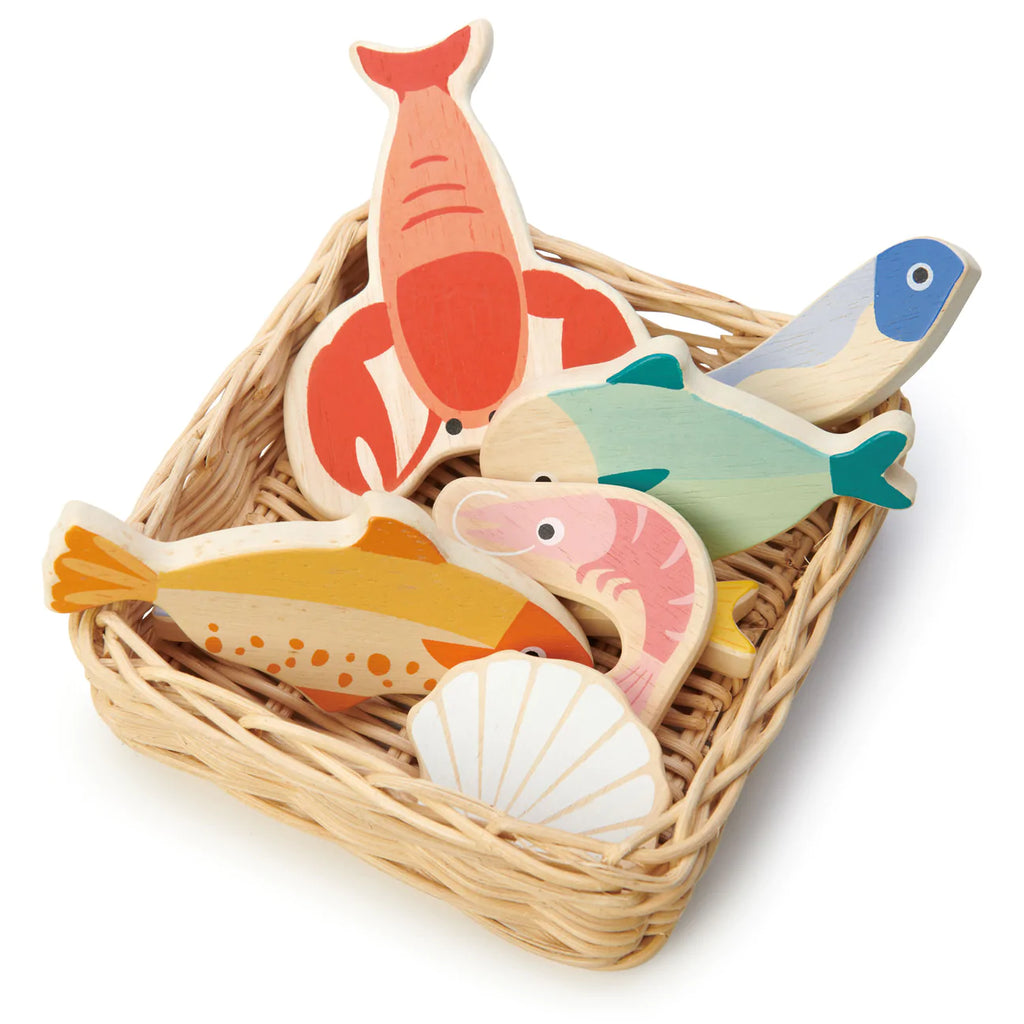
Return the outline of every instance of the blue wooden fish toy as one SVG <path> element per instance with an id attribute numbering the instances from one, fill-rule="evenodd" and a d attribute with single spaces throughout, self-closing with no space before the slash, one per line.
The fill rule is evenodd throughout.
<path id="1" fill-rule="evenodd" d="M 604 483 L 646 491 L 678 510 L 699 533 L 714 559 L 745 549 L 786 530 L 834 495 L 848 495 L 889 508 L 906 508 L 912 503 L 916 483 L 896 462 L 913 441 L 913 419 L 904 412 L 887 412 L 849 434 L 832 434 L 756 396 L 711 380 L 697 368 L 683 343 L 662 339 L 614 362 L 556 373 L 510 396 L 499 409 L 484 437 L 480 463 L 484 476 L 497 479 Z"/>
<path id="2" fill-rule="evenodd" d="M 869 410 L 898 389 L 930 358 L 959 314 L 980 276 L 980 269 L 968 252 L 933 238 L 914 238 L 890 247 L 845 278 L 784 327 L 747 354 L 709 374 L 713 379 L 753 393 L 818 424 L 837 424 Z"/>

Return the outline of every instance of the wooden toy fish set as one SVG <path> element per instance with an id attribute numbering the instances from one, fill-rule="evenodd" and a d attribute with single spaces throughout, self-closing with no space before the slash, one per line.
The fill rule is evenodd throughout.
<path id="1" fill-rule="evenodd" d="M 47 605 L 72 615 L 72 636 L 102 716 L 129 745 L 210 779 L 281 820 L 333 837 L 358 855 L 451 902 L 521 946 L 591 968 L 637 964 L 662 946 L 711 854 L 748 771 L 776 734 L 829 625 L 836 600 L 890 508 L 910 506 L 915 484 L 902 466 L 914 425 L 897 389 L 936 350 L 980 275 L 968 254 L 936 239 L 914 238 L 884 250 L 791 321 L 641 273 L 566 243 L 531 233 L 500 160 L 469 108 L 469 94 L 490 53 L 490 28 L 480 21 L 421 51 L 354 46 L 353 63 L 387 102 L 391 118 L 370 204 L 337 223 L 306 273 L 169 454 L 126 525 L 89 505 L 67 505 L 44 563 Z M 654 329 L 636 310 L 674 311 L 726 331 L 718 339 Z"/>

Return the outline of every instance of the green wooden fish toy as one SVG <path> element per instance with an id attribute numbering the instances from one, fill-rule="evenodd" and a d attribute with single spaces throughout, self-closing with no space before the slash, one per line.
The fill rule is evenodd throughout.
<path id="1" fill-rule="evenodd" d="M 756 396 L 710 379 L 695 366 L 685 345 L 662 338 L 653 346 L 610 363 L 561 372 L 511 396 L 500 408 L 485 435 L 481 456 L 481 472 L 492 479 L 611 483 L 648 492 L 678 510 L 698 531 L 714 559 L 746 549 L 787 529 L 834 495 L 848 495 L 888 508 L 905 508 L 912 504 L 916 482 L 895 462 L 913 441 L 913 419 L 906 413 L 889 411 L 849 434 L 832 434 Z"/>

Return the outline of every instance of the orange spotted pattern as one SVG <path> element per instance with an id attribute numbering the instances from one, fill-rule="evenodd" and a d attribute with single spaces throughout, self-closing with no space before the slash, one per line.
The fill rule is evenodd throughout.
<path id="1" fill-rule="evenodd" d="M 379 679 L 380 686 L 386 689 L 394 689 L 395 681 L 388 677 L 393 668 L 391 659 L 383 653 L 373 652 L 366 659 L 366 669 Z M 303 651 L 306 646 L 305 641 L 298 637 L 291 637 L 288 641 L 289 651 L 281 664 L 273 660 L 266 665 L 265 671 L 273 675 L 280 675 L 283 669 L 294 669 L 297 665 L 297 659 L 294 652 Z M 317 648 L 310 654 L 310 664 L 318 669 L 330 661 L 330 652 L 323 648 Z M 205 647 L 210 653 L 219 654 L 223 649 L 223 642 L 219 636 L 211 635 L 205 641 Z M 337 686 L 342 689 L 351 685 L 355 678 L 348 671 L 337 674 Z M 421 670 L 421 663 L 409 660 L 404 666 L 406 676 L 416 676 Z M 264 638 L 258 635 L 248 637 L 251 648 L 260 649 L 266 646 Z M 433 690 L 437 684 L 437 679 L 429 678 L 422 683 L 424 691 Z M 247 653 L 246 646 L 239 646 L 233 649 L 236 656 L 241 657 Z M 357 660 L 356 652 L 347 652 L 344 657 L 346 662 L 351 663 Z M 220 626 L 216 623 L 210 622 L 207 626 L 211 634 L 218 633 Z M 315 694 L 321 699 L 326 699 L 330 691 L 315 690 L 310 695 Z M 346 696 L 345 701 L 354 700 Z"/>
<path id="2" fill-rule="evenodd" d="M 367 661 L 367 667 L 372 674 L 379 676 L 383 676 L 389 671 L 391 666 L 389 658 L 379 653 L 375 653 L 370 655 Z"/>
<path id="3" fill-rule="evenodd" d="M 204 645 L 207 651 L 213 654 L 219 654 L 224 646 L 221 639 L 215 636 L 210 636 L 205 641 Z M 220 627 L 217 623 L 211 622 L 208 625 L 208 630 L 212 633 L 216 633 Z"/>

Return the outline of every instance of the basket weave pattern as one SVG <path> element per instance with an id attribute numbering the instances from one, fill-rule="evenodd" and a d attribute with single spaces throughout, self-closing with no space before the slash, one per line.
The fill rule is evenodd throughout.
<path id="1" fill-rule="evenodd" d="M 142 604 L 125 603 L 70 617 L 71 641 L 86 670 L 97 711 L 117 735 L 136 750 L 211 780 L 241 800 L 291 825 L 334 839 L 363 860 L 451 903 L 503 937 L 550 958 L 592 968 L 627 967 L 649 958 L 663 945 L 706 866 L 751 768 L 780 731 L 794 695 L 824 640 L 838 598 L 884 519 L 884 510 L 844 497 L 828 503 L 784 535 L 715 564 L 719 579 L 754 579 L 761 585 L 757 605 L 740 624 L 759 649 L 754 673 L 744 682 L 698 669 L 689 678 L 657 732 L 675 802 L 662 816 L 655 831 L 618 847 L 517 821 L 419 778 L 403 722 L 416 697 L 375 698 L 342 715 L 323 714 L 293 689 L 251 669 L 220 662 L 192 645 L 158 638 Z M 331 230 L 304 275 L 281 301 L 254 342 L 228 367 L 149 482 L 130 519 L 151 537 L 168 540 L 243 524 L 315 518 L 293 480 L 283 444 L 282 403 L 287 371 L 300 345 L 329 311 L 362 288 L 367 279 L 365 206 L 343 217 Z M 710 338 L 648 324 L 652 334 L 674 333 L 686 341 L 699 364 L 710 369 L 738 356 L 785 324 L 787 317 L 753 310 L 720 296 L 645 274 L 578 246 L 534 232 L 534 244 L 543 255 L 597 275 L 618 290 L 641 312 L 670 313 L 705 322 L 722 334 Z M 459 459 L 435 469 L 415 498 L 427 508 L 448 479 L 478 472 L 474 459 Z M 594 649 L 599 668 L 614 665 L 619 649 L 607 642 Z M 907 407 L 898 394 L 879 409 Z"/>

